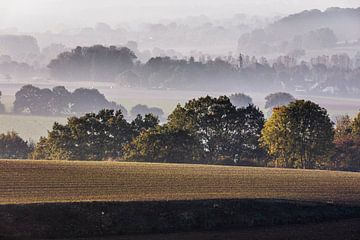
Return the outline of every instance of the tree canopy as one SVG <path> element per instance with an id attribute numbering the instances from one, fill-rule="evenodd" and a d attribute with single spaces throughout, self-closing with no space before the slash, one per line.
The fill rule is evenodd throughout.
<path id="1" fill-rule="evenodd" d="M 165 163 L 201 163 L 202 157 L 202 150 L 198 141 L 192 136 L 191 136 L 187 130 L 175 129 L 166 125 L 164 126 L 159 126 L 142 132 L 138 137 L 134 138 L 132 142 L 125 146 L 124 152 L 124 160 L 129 161 L 160 162 Z"/>
<path id="2" fill-rule="evenodd" d="M 179 105 L 177 107 L 169 117 L 168 122 L 169 126 L 176 129 L 186 130 L 201 143 L 205 153 L 205 158 L 208 163 L 215 163 L 223 161 L 241 164 L 242 161 L 257 158 L 255 157 L 259 152 L 258 141 L 264 122 L 264 116 L 257 108 L 251 105 L 246 108 L 237 108 L 231 104 L 230 99 L 225 96 L 214 98 L 207 96 L 187 102 L 183 107 Z"/>
<path id="3" fill-rule="evenodd" d="M 106 47 L 100 45 L 96 45 L 91 47 L 77 47 L 70 52 L 61 53 L 56 59 L 52 60 L 48 66 L 53 76 L 58 79 L 70 81 L 112 81 L 120 74 L 132 68 L 136 57 L 134 53 L 130 49 L 125 47 L 119 48 L 114 46 Z"/>
<path id="4" fill-rule="evenodd" d="M 323 163 L 325 158 L 329 157 L 333 142 L 334 134 L 332 123 L 325 109 L 310 101 L 298 100 L 291 103 L 287 106 L 283 106 L 275 109 L 270 119 L 266 122 L 263 130 L 261 139 L 263 146 L 265 146 L 269 154 L 275 158 L 275 165 L 285 167 L 314 168 Z"/>
<path id="5" fill-rule="evenodd" d="M 130 142 L 136 132 L 132 129 L 132 124 L 126 121 L 121 111 L 107 110 L 101 110 L 98 114 L 90 113 L 80 117 L 70 117 L 66 125 L 55 123 L 52 130 L 48 134 L 47 138 L 42 138 L 37 145 L 33 155 L 34 159 L 57 159 L 80 160 L 92 160 L 119 159 L 123 154 L 122 150 L 125 144 Z"/>
<path id="6" fill-rule="evenodd" d="M 113 102 L 109 102 L 97 89 L 89 89 L 81 88 L 77 89 L 73 92 L 69 92 L 65 87 L 61 86 L 54 87 L 52 90 L 47 88 L 41 89 L 31 85 L 24 85 L 16 94 L 16 99 L 15 99 L 13 111 L 18 114 L 24 114 L 24 113 L 36 115 L 58 116 L 63 115 L 82 115 L 91 112 L 97 112 L 100 110 L 105 108 L 110 109 L 121 110 L 123 114 L 127 115 L 127 111 L 124 107 Z"/>

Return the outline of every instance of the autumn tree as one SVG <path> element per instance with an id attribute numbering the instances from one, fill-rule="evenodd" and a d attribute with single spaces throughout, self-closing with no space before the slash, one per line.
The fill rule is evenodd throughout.
<path id="1" fill-rule="evenodd" d="M 337 117 L 336 121 L 335 138 L 334 143 L 335 147 L 334 152 L 331 159 L 331 167 L 335 169 L 342 170 L 360 170 L 360 115 L 359 113 L 353 120 L 348 115 Z"/>
<path id="2" fill-rule="evenodd" d="M 274 113 L 266 123 L 262 133 L 261 141 L 263 146 L 267 149 L 268 153 L 273 157 L 277 166 L 281 167 L 314 168 L 322 166 L 327 159 L 333 146 L 334 133 L 331 121 L 325 109 L 310 101 L 298 100 L 287 105 L 274 109 Z"/>

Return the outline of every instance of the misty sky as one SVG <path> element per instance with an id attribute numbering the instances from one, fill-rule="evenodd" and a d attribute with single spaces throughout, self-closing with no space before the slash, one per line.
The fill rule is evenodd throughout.
<path id="1" fill-rule="evenodd" d="M 317 8 L 322 10 L 332 6 L 341 7 L 360 7 L 360 0 L 0 0 L 0 28 L 7 28 L 16 27 L 22 31 L 33 31 L 60 30 L 64 28 L 75 27 L 93 26 L 96 22 L 106 22 L 114 26 L 120 23 L 125 22 L 157 21 L 164 18 L 175 18 L 188 16 L 205 14 L 211 17 L 221 17 L 238 13 L 244 13 L 254 15 L 261 15 L 272 16 L 293 13 L 307 9 Z"/>

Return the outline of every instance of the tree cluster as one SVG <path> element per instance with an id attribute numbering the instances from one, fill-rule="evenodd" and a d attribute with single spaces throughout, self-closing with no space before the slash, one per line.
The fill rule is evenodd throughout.
<path id="1" fill-rule="evenodd" d="M 70 117 L 65 125 L 55 123 L 52 130 L 48 134 L 48 136 L 40 139 L 32 155 L 33 159 L 68 160 L 98 160 L 121 159 L 124 154 L 124 146 L 129 143 L 131 139 L 143 132 L 158 125 L 159 122 L 157 118 L 150 114 L 143 117 L 140 115 L 130 123 L 126 121 L 121 111 L 107 110 L 102 110 L 98 113 L 88 113 L 81 117 Z"/>
<path id="2" fill-rule="evenodd" d="M 126 110 L 123 106 L 119 105 L 114 102 L 110 102 L 96 89 L 89 89 L 81 88 L 77 89 L 73 92 L 69 92 L 64 86 L 58 86 L 51 89 L 46 88 L 42 89 L 31 85 L 24 85 L 16 94 L 16 99 L 13 108 L 13 112 L 17 114 L 27 114 L 52 116 L 71 115 L 82 115 L 91 112 L 97 112 L 103 109 L 114 109 L 116 110 L 121 109 L 124 114 L 128 114 Z"/>
<path id="3" fill-rule="evenodd" d="M 271 62 L 263 57 L 259 58 L 247 56 L 240 54 L 239 59 L 231 56 L 214 58 L 201 56 L 196 59 L 192 57 L 185 59 L 178 59 L 167 57 L 154 57 L 144 63 L 138 62 L 134 63 L 136 56 L 129 48 L 106 47 L 98 45 L 92 47 L 78 47 L 70 52 L 65 52 L 61 54 L 49 64 L 51 74 L 54 78 L 67 81 L 106 81 L 117 82 L 120 86 L 129 87 L 172 89 L 205 89 L 230 89 L 234 86 L 241 85 L 243 89 L 250 90 L 265 91 L 282 89 L 287 91 L 323 95 L 340 95 L 344 96 L 355 95 L 360 92 L 360 86 L 358 82 L 360 62 L 359 57 L 350 58 L 347 54 L 338 54 L 330 56 L 320 56 L 312 59 L 308 62 L 298 60 L 295 52 L 287 56 L 281 56 Z"/>
<path id="4" fill-rule="evenodd" d="M 121 111 L 103 110 L 96 114 L 87 114 L 82 117 L 70 117 L 66 126 L 56 123 L 46 138 L 42 138 L 37 145 L 33 155 L 34 159 L 67 159 L 90 160 L 119 159 L 130 161 L 205 163 L 249 164 L 257 165 L 257 159 L 264 155 L 263 150 L 259 148 L 258 141 L 264 122 L 263 114 L 252 104 L 245 108 L 236 108 L 227 97 L 212 98 L 208 97 L 191 100 L 183 107 L 179 105 L 170 116 L 168 122 L 163 125 L 159 125 L 159 120 L 150 113 L 144 117 L 140 115 L 128 124 Z"/>
<path id="5" fill-rule="evenodd" d="M 120 74 L 132 68 L 136 57 L 134 53 L 129 48 L 123 47 L 119 48 L 114 46 L 106 47 L 100 45 L 96 45 L 91 47 L 78 47 L 69 52 L 65 52 L 58 55 L 56 59 L 52 60 L 48 66 L 51 72 L 52 76 L 62 80 L 91 81 L 97 80 L 106 81 L 112 81 Z"/>
<path id="6" fill-rule="evenodd" d="M 170 115 L 166 123 L 160 124 L 159 118 L 149 114 L 143 116 L 139 115 L 129 123 L 120 110 L 102 110 L 98 113 L 88 113 L 81 117 L 70 117 L 65 125 L 55 123 L 52 130 L 48 132 L 48 136 L 40 139 L 32 153 L 33 159 L 92 160 L 110 160 L 176 163 L 191 163 L 281 167 L 290 168 L 351 170 L 355 171 L 360 170 L 359 154 L 360 144 L 360 114 L 352 120 L 349 116 L 339 117 L 335 128 L 328 115 L 326 110 L 311 101 L 297 100 L 283 105 L 276 101 L 270 118 L 265 120 L 263 113 L 252 104 L 239 108 L 233 105 L 228 97 L 222 96 L 215 98 L 209 96 L 191 100 L 184 105 L 178 105 Z M 7 150 L 2 150 L 7 158 L 14 156 L 22 158 L 17 151 L 25 149 L 26 141 L 2 144 L 16 153 L 11 153 Z M 277 93 L 281 96 L 290 97 L 283 93 Z"/>

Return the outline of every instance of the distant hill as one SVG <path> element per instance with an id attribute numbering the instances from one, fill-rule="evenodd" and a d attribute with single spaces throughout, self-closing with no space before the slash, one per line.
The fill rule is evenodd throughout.
<path id="1" fill-rule="evenodd" d="M 239 51 L 251 54 L 264 54 L 277 52 L 292 51 L 295 49 L 322 49 L 335 47 L 337 42 L 356 42 L 360 45 L 360 7 L 358 8 L 329 8 L 325 11 L 315 10 L 308 10 L 282 18 L 262 29 L 257 29 L 249 33 L 243 34 L 240 38 L 238 44 Z"/>
<path id="2" fill-rule="evenodd" d="M 329 8 L 325 11 L 315 10 L 308 10 L 282 18 L 269 26 L 265 31 L 270 33 L 274 36 L 281 38 L 288 38 L 300 34 L 304 34 L 310 31 L 323 28 L 329 28 L 334 31 L 339 40 L 356 40 L 360 38 L 360 7 L 358 8 Z"/>

